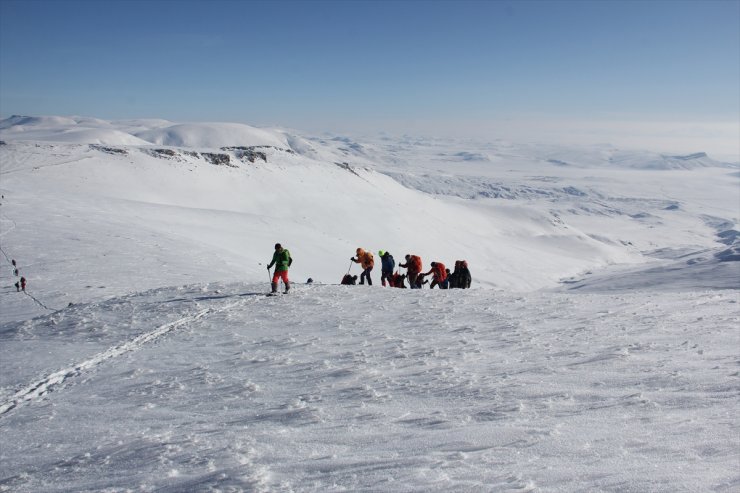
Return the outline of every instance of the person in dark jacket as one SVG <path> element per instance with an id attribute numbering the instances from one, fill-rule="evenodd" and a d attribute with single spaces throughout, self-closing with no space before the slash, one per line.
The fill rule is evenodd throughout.
<path id="1" fill-rule="evenodd" d="M 283 280 L 285 287 L 285 293 L 288 293 L 290 287 L 290 283 L 288 277 L 288 269 L 292 263 L 292 259 L 289 251 L 282 247 L 280 243 L 276 243 L 272 260 L 267 267 L 268 271 L 275 265 L 275 271 L 271 283 L 272 293 L 276 293 L 279 279 Z"/>
<path id="2" fill-rule="evenodd" d="M 409 280 L 411 290 L 412 289 L 422 289 L 424 285 L 428 284 L 429 282 L 425 277 L 425 273 L 420 273 L 416 276 L 413 286 Z"/>
<path id="3" fill-rule="evenodd" d="M 356 282 L 358 277 L 359 276 L 355 275 L 346 274 L 343 278 L 341 282 L 342 285 L 356 285 Z"/>
<path id="4" fill-rule="evenodd" d="M 384 288 L 386 285 L 386 280 L 393 288 L 392 278 L 395 267 L 395 261 L 393 257 L 390 253 L 386 251 L 380 250 L 378 253 L 380 257 L 382 262 L 381 269 L 381 283 Z"/>
<path id="5" fill-rule="evenodd" d="M 450 288 L 460 288 L 465 289 L 470 288 L 472 280 L 470 272 L 468 268 L 467 261 L 463 260 L 459 260 L 455 262 L 455 268 L 451 276 L 450 283 Z"/>

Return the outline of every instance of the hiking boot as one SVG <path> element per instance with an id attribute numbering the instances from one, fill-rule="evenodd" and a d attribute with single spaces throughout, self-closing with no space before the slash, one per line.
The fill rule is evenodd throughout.
<path id="1" fill-rule="evenodd" d="M 276 293 L 277 291 L 277 283 L 271 283 L 271 291 L 272 293 Z"/>
<path id="2" fill-rule="evenodd" d="M 285 289 L 284 293 L 286 294 L 288 293 L 290 289 L 290 285 L 289 282 L 286 282 L 285 285 Z"/>

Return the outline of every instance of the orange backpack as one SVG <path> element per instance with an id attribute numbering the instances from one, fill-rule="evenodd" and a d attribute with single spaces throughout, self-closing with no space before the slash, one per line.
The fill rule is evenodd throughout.
<path id="1" fill-rule="evenodd" d="M 446 275 L 446 268 L 444 264 L 438 261 L 435 265 L 434 269 L 434 273 L 438 280 L 441 282 L 445 280 L 447 276 Z"/>

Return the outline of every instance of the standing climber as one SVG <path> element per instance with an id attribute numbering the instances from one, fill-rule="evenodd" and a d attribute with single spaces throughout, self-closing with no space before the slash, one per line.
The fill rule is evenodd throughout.
<path id="1" fill-rule="evenodd" d="M 272 260 L 267 267 L 268 272 L 274 264 L 275 266 L 275 270 L 271 284 L 271 293 L 277 293 L 278 279 L 282 279 L 285 286 L 285 293 L 288 293 L 290 286 L 288 275 L 288 269 L 292 263 L 292 259 L 289 251 L 282 247 L 280 243 L 276 243 Z"/>
<path id="2" fill-rule="evenodd" d="M 451 283 L 451 287 L 453 287 L 465 289 L 470 288 L 472 280 L 470 270 L 469 272 L 468 264 L 466 260 L 459 260 L 455 262 L 455 268 L 452 275 L 453 279 Z"/>
<path id="3" fill-rule="evenodd" d="M 395 261 L 393 257 L 390 253 L 386 251 L 380 250 L 378 253 L 381 258 L 382 262 L 381 283 L 384 288 L 386 285 L 386 279 L 392 288 L 394 285 L 392 281 L 393 272 L 395 267 Z"/>
<path id="4" fill-rule="evenodd" d="M 440 285 L 440 289 L 447 289 L 446 284 L 443 287 L 442 283 L 446 280 L 447 276 L 447 272 L 446 268 L 444 264 L 440 262 L 431 262 L 431 268 L 428 272 L 423 274 L 425 276 L 431 274 L 433 275 L 433 279 L 430 285 L 430 289 L 433 289 L 436 285 Z"/>
<path id="5" fill-rule="evenodd" d="M 21 276 L 20 281 L 21 290 L 25 292 L 26 286 L 26 278 Z"/>
<path id="6" fill-rule="evenodd" d="M 360 263 L 363 270 L 360 276 L 360 285 L 364 285 L 364 280 L 367 279 L 368 285 L 372 285 L 370 274 L 374 266 L 374 258 L 371 252 L 366 251 L 361 248 L 356 248 L 356 257 L 352 257 L 351 260 L 356 263 Z"/>
<path id="7" fill-rule="evenodd" d="M 409 283 L 411 289 L 417 289 L 417 284 L 416 279 L 421 271 L 422 267 L 422 261 L 420 257 L 416 255 L 407 254 L 405 257 L 406 263 L 402 264 L 399 264 L 399 267 L 407 269 L 407 276 Z"/>

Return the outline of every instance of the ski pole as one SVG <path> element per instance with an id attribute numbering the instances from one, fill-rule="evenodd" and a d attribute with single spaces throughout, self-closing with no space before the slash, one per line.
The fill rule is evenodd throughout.
<path id="1" fill-rule="evenodd" d="M 347 274 L 349 274 L 351 270 L 351 268 L 354 262 L 351 259 Z"/>

